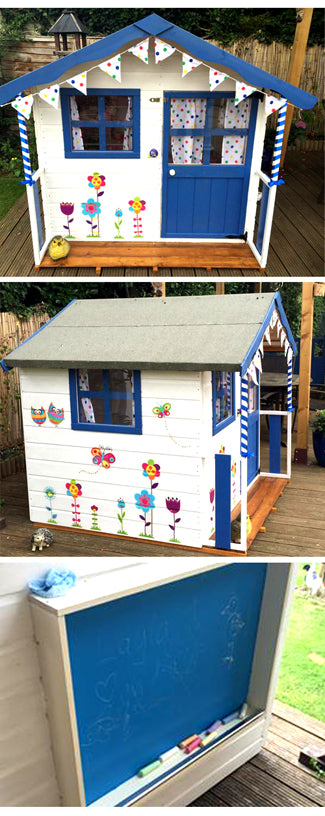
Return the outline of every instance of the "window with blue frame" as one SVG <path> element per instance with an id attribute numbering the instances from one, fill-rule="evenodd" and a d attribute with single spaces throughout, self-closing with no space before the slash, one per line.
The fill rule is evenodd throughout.
<path id="1" fill-rule="evenodd" d="M 140 90 L 134 90 L 90 89 L 86 96 L 77 90 L 63 89 L 61 93 L 62 116 L 65 152 L 66 158 L 91 158 L 100 156 L 106 158 L 140 158 Z"/>
<path id="2" fill-rule="evenodd" d="M 235 404 L 234 375 L 232 372 L 218 371 L 212 371 L 212 405 L 213 427 L 213 434 L 217 433 L 224 427 L 235 419 Z"/>
<path id="3" fill-rule="evenodd" d="M 106 431 L 110 432 L 142 434 L 140 372 L 123 369 L 77 369 L 69 371 L 70 385 L 71 419 L 71 428 L 78 430 Z"/>
<path id="4" fill-rule="evenodd" d="M 251 99 L 245 99 L 236 106 L 232 92 L 221 94 L 215 92 L 212 94 L 204 93 L 196 95 L 190 94 L 181 97 L 172 95 L 170 99 L 169 134 L 169 164 L 194 165 L 244 165 L 246 160 L 247 142 L 249 130 L 251 107 Z"/>

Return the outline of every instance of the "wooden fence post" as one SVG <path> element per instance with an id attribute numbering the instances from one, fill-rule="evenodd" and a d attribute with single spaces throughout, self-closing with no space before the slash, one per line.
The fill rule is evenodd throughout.
<path id="1" fill-rule="evenodd" d="M 313 322 L 314 302 L 314 283 L 304 282 L 302 285 L 302 303 L 301 326 L 300 354 L 299 377 L 298 415 L 297 428 L 297 445 L 294 456 L 294 462 L 298 464 L 307 464 L 308 442 L 308 433 L 310 398 L 311 363 L 312 357 Z"/>

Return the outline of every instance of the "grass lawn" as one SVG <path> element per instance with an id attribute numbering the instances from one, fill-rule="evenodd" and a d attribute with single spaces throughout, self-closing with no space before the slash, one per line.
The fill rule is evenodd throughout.
<path id="1" fill-rule="evenodd" d="M 0 220 L 2 219 L 25 191 L 25 185 L 19 185 L 19 179 L 12 177 L 2 177 L 0 180 Z"/>
<path id="2" fill-rule="evenodd" d="M 299 564 L 297 578 L 297 587 L 292 604 L 276 694 L 277 699 L 319 720 L 325 721 L 325 599 L 307 597 L 302 590 L 305 573 Z"/>

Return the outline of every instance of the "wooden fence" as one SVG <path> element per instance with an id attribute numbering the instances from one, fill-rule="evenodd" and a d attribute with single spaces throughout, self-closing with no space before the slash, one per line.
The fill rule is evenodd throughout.
<path id="1" fill-rule="evenodd" d="M 13 368 L 10 372 L 5 372 L 0 368 L 0 449 L 5 450 L 23 442 L 23 437 L 19 378 L 17 369 Z M 25 340 L 45 323 L 49 318 L 47 314 L 35 314 L 28 319 L 23 321 L 19 319 L 12 313 L 0 313 L 0 350 L 2 358 L 19 344 Z"/>

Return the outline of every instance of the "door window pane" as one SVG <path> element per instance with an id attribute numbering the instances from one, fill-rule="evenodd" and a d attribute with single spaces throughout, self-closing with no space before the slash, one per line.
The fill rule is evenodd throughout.
<path id="1" fill-rule="evenodd" d="M 170 136 L 169 155 L 169 163 L 185 165 L 186 164 L 202 164 L 203 156 L 204 136 L 190 136 Z"/>

